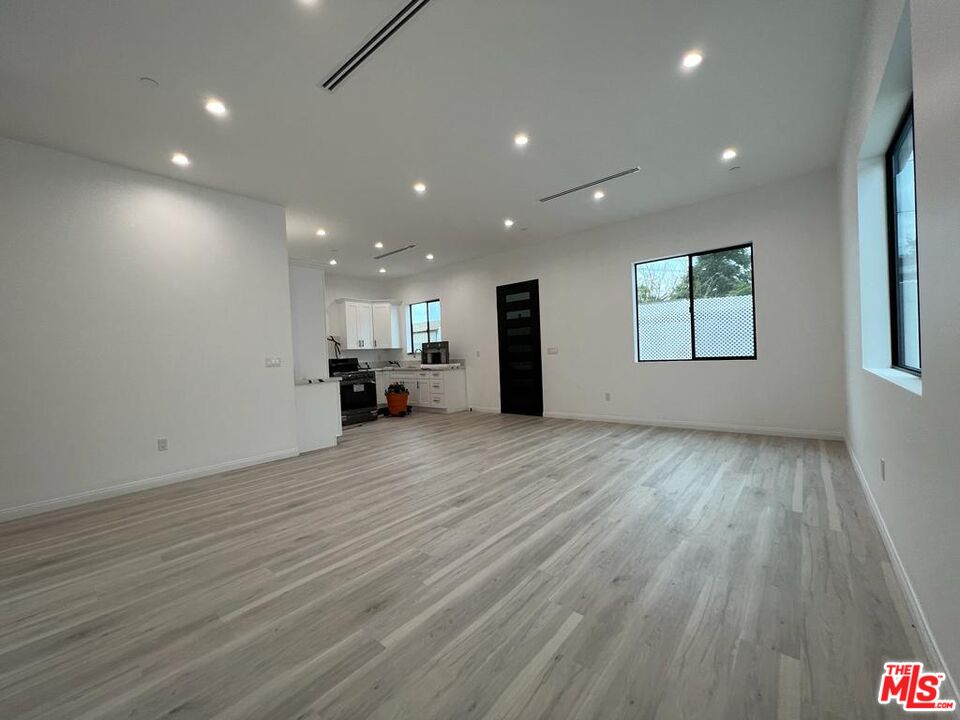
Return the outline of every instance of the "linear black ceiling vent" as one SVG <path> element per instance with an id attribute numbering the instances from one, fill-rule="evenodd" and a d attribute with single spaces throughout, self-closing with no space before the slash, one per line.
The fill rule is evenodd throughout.
<path id="1" fill-rule="evenodd" d="M 395 255 L 406 251 L 415 248 L 416 246 L 415 244 L 411 244 L 407 246 L 377 256 L 373 259 L 381 259 Z"/>
<path id="2" fill-rule="evenodd" d="M 395 33 L 432 0 L 411 0 L 395 16 L 388 21 L 378 30 L 344 63 L 331 74 L 320 86 L 332 92 L 375 52 Z"/>
<path id="3" fill-rule="evenodd" d="M 543 203 L 589 188 L 627 176 L 637 172 L 642 168 L 638 167 L 633 167 L 604 178 L 598 179 L 557 193 L 540 199 L 539 201 Z"/>

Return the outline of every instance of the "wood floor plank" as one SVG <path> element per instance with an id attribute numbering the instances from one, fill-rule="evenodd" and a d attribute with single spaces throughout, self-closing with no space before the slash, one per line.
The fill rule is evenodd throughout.
<path id="1" fill-rule="evenodd" d="M 787 719 L 893 717 L 875 702 L 876 683 L 884 658 L 926 657 L 844 447 L 840 443 L 515 416 L 464 413 L 450 416 L 422 414 L 350 428 L 337 448 L 0 524 L 0 718 L 81 720 L 173 718 L 234 720 L 519 718 L 668 720 L 701 717 Z"/>

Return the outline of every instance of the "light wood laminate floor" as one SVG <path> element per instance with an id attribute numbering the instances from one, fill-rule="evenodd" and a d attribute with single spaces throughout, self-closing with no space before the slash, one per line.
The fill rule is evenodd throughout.
<path id="1" fill-rule="evenodd" d="M 622 718 L 841 719 L 901 717 L 874 700 L 884 658 L 922 657 L 890 564 L 843 446 L 838 443 L 597 423 L 466 413 L 452 416 L 422 415 L 348 429 L 338 448 L 0 525 L 0 718 L 139 718 L 340 718 L 487 718 Z"/>

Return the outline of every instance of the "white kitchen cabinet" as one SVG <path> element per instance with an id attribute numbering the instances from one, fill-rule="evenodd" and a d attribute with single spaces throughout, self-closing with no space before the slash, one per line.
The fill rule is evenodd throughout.
<path id="1" fill-rule="evenodd" d="M 419 372 L 417 379 L 417 400 L 416 404 L 421 407 L 431 407 L 429 373 L 425 372 Z"/>
<path id="2" fill-rule="evenodd" d="M 379 349 L 401 349 L 400 323 L 400 306 L 385 302 L 374 302 L 372 306 L 373 347 Z"/>
<path id="3" fill-rule="evenodd" d="M 350 350 L 365 349 L 373 349 L 373 323 L 372 308 L 369 303 L 347 301 L 343 303 L 344 309 L 344 327 L 346 343 L 346 349 Z"/>
<path id="4" fill-rule="evenodd" d="M 343 325 L 344 330 L 345 346 L 348 349 L 352 349 L 359 348 L 358 326 L 359 322 L 358 315 L 358 303 L 346 302 L 342 304 L 344 320 Z"/>
<path id="5" fill-rule="evenodd" d="M 339 304 L 342 319 L 343 335 L 346 350 L 398 349 L 402 347 L 400 327 L 400 307 L 394 303 L 378 301 L 349 300 L 343 299 Z"/>
<path id="6" fill-rule="evenodd" d="M 400 369 L 383 372 L 387 384 L 394 382 L 402 382 L 409 391 L 409 404 L 419 409 L 429 408 L 448 413 L 468 410 L 467 402 L 465 370 L 461 369 L 443 370 L 406 370 Z"/>
<path id="7" fill-rule="evenodd" d="M 394 381 L 390 370 L 385 369 L 375 371 L 377 389 L 378 405 L 382 406 L 386 404 L 386 400 L 385 393 L 388 386 Z"/>
<path id="8" fill-rule="evenodd" d="M 373 338 L 373 315 L 372 306 L 367 303 L 356 303 L 358 320 L 357 331 L 357 336 L 360 341 L 360 347 L 363 349 L 370 349 L 374 347 Z"/>

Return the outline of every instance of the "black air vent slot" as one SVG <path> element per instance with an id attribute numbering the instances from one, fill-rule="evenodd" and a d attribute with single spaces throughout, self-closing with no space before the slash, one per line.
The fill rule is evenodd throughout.
<path id="1" fill-rule="evenodd" d="M 411 244 L 405 247 L 390 251 L 374 257 L 374 259 L 381 259 L 395 255 L 406 251 L 415 248 L 416 246 L 415 244 Z"/>
<path id="2" fill-rule="evenodd" d="M 395 16 L 388 21 L 345 62 L 330 75 L 320 86 L 332 92 L 375 52 L 395 33 L 432 0 L 411 0 Z"/>
<path id="3" fill-rule="evenodd" d="M 541 204 L 564 196 L 573 193 L 605 183 L 630 175 L 639 171 L 640 167 L 633 167 L 603 178 L 592 181 L 554 194 L 540 199 Z"/>

